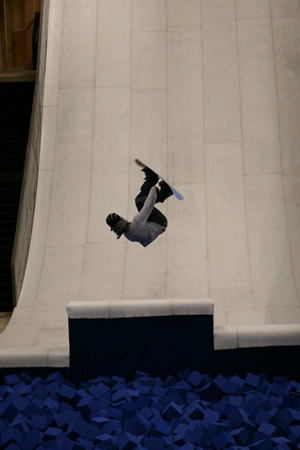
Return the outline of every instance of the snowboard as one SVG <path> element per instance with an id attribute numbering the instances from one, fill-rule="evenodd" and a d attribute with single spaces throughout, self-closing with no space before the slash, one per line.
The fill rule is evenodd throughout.
<path id="1" fill-rule="evenodd" d="M 162 180 L 169 186 L 173 193 L 176 198 L 180 200 L 183 200 L 184 197 L 164 178 L 157 172 L 149 166 L 145 164 L 141 161 L 138 159 L 136 159 L 134 160 L 137 165 L 143 168 L 146 167 L 150 169 Z"/>

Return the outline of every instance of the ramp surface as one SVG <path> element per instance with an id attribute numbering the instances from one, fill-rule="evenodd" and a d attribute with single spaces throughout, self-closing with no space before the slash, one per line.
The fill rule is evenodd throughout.
<path id="1" fill-rule="evenodd" d="M 43 99 L 42 136 L 35 215 L 30 249 L 22 290 L 10 323 L 0 338 L 1 353 L 9 355 L 35 353 L 45 365 L 67 365 L 68 345 L 66 306 L 68 302 L 119 299 L 213 298 L 215 305 L 215 326 L 300 323 L 300 206 L 300 151 L 299 105 L 300 101 L 298 51 L 300 11 L 299 1 L 207 0 L 53 0 L 49 6 L 46 65 Z M 136 212 L 134 200 L 143 178 L 133 158 L 144 160 L 155 167 L 184 195 L 183 203 L 171 198 L 160 207 L 170 223 L 167 232 L 148 247 L 116 239 L 105 223 L 106 214 L 116 212 L 130 220 Z"/>

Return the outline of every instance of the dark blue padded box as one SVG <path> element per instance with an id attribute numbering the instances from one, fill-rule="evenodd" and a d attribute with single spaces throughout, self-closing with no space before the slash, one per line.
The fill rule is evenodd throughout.
<path id="1" fill-rule="evenodd" d="M 199 300 L 159 300 L 95 302 L 74 302 L 68 305 L 67 309 L 69 318 L 70 362 L 71 377 L 75 383 L 100 375 L 109 376 L 116 375 L 128 378 L 132 378 L 138 369 L 154 376 L 167 376 L 171 374 L 175 375 L 186 369 L 195 370 L 208 374 L 213 374 L 213 303 L 209 300 Z"/>

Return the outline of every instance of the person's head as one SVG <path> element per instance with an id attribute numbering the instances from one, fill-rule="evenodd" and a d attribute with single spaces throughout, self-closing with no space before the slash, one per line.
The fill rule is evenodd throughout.
<path id="1" fill-rule="evenodd" d="M 117 239 L 119 239 L 125 231 L 127 226 L 127 222 L 126 220 L 115 213 L 110 213 L 106 218 L 106 222 L 110 229 L 116 233 L 117 237 Z"/>

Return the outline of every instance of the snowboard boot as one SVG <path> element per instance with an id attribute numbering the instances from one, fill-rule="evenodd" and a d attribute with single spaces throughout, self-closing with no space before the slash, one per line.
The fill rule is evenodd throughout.
<path id="1" fill-rule="evenodd" d="M 152 186 L 155 186 L 157 183 L 159 179 L 158 175 L 149 168 L 148 167 L 144 167 L 142 170 L 145 174 L 145 180 L 150 182 Z"/>
<path id="2" fill-rule="evenodd" d="M 162 181 L 159 182 L 160 190 L 158 194 L 159 202 L 163 202 L 169 197 L 173 195 L 173 193 L 172 191 L 166 182 Z"/>

